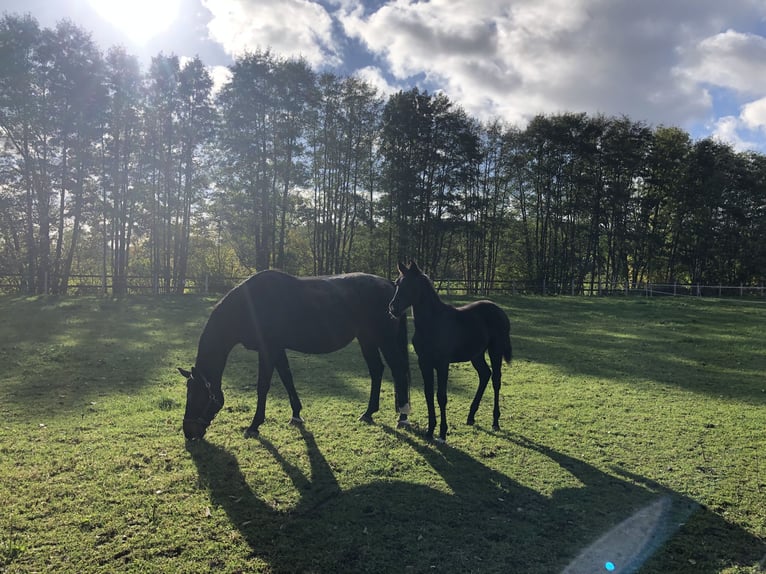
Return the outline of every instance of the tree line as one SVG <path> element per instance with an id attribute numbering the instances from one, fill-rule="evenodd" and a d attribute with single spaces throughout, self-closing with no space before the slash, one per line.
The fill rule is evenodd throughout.
<path id="1" fill-rule="evenodd" d="M 547 292 L 571 292 L 598 284 L 617 289 L 649 282 L 686 281 L 711 284 L 759 284 L 766 274 L 766 156 L 736 150 L 711 138 L 695 141 L 679 127 L 653 126 L 629 118 L 569 113 L 536 116 L 523 128 L 496 121 L 480 123 L 443 94 L 411 89 L 384 97 L 362 79 L 314 71 L 304 60 L 282 58 L 266 50 L 241 55 L 230 68 L 231 80 L 217 91 L 203 61 L 158 53 L 146 72 L 123 47 L 100 51 L 88 33 L 67 20 L 43 29 L 33 17 L 5 14 L 0 21 L 0 273 L 19 276 L 27 293 L 66 293 L 72 273 L 101 274 L 117 294 L 126 292 L 128 275 L 150 275 L 157 291 L 183 293 L 188 277 L 206 274 L 221 278 L 273 267 L 299 274 L 326 274 L 362 270 L 390 277 L 398 260 L 415 259 L 435 277 L 462 279 L 477 293 L 505 280 L 531 281 Z"/>

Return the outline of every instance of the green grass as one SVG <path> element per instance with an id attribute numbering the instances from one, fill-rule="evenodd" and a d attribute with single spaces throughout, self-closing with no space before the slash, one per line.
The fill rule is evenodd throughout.
<path id="1" fill-rule="evenodd" d="M 514 364 L 504 369 L 501 432 L 491 432 L 491 393 L 485 396 L 474 428 L 464 424 L 477 379 L 470 365 L 453 365 L 450 373 L 448 446 L 437 446 L 424 441 L 425 407 L 413 352 L 412 431 L 396 431 L 391 380 L 387 370 L 377 425 L 367 426 L 355 421 L 366 405 L 369 383 L 357 344 L 328 356 L 289 355 L 307 421 L 304 430 L 286 425 L 290 412 L 285 392 L 275 378 L 260 439 L 244 440 L 242 433 L 254 414 L 257 354 L 236 349 L 223 379 L 227 405 L 209 429 L 206 442 L 186 444 L 180 430 L 186 387 L 174 367 L 192 365 L 199 333 L 214 301 L 195 297 L 126 299 L 1 297 L 0 312 L 0 572 L 478 572 L 559 573 L 590 543 L 639 509 L 666 495 L 674 503 L 655 551 L 640 572 L 761 572 L 766 544 L 766 303 L 687 299 L 511 298 L 501 300 L 513 323 Z"/>

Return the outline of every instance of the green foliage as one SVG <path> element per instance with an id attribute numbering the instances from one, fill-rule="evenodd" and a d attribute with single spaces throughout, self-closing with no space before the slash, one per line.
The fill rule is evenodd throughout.
<path id="1" fill-rule="evenodd" d="M 199 57 L 182 63 L 178 56 L 157 54 L 146 72 L 123 47 L 101 54 L 86 32 L 65 21 L 48 30 L 31 18 L 4 14 L 0 20 L 0 129 L 4 137 L 0 164 L 0 274 L 13 274 L 25 293 L 66 293 L 71 274 L 90 273 L 109 277 L 113 295 L 127 292 L 130 275 L 150 276 L 156 291 L 181 293 L 194 274 L 226 277 L 233 269 L 259 270 L 276 267 L 309 275 L 363 270 L 388 275 L 398 259 L 416 258 L 433 277 L 463 280 L 476 293 L 490 291 L 502 280 L 524 281 L 550 293 L 598 292 L 654 283 L 763 284 L 766 255 L 762 239 L 766 231 L 766 159 L 759 153 L 736 153 L 729 145 L 709 139 L 693 141 L 687 132 L 673 127 L 652 127 L 630 118 L 568 113 L 534 117 L 523 129 L 494 120 L 482 125 L 442 93 L 430 94 L 417 88 L 384 97 L 360 78 L 315 73 L 303 59 L 284 59 L 266 50 L 240 56 L 230 68 L 231 80 L 213 97 L 211 77 Z"/>
<path id="2" fill-rule="evenodd" d="M 514 363 L 504 369 L 501 432 L 491 433 L 491 400 L 485 397 L 474 428 L 463 424 L 477 381 L 470 364 L 451 366 L 448 446 L 437 446 L 422 439 L 426 416 L 420 376 L 413 360 L 412 431 L 395 430 L 392 383 L 387 373 L 377 423 L 368 427 L 355 420 L 366 404 L 369 382 L 357 344 L 325 357 L 290 354 L 296 385 L 304 405 L 305 429 L 287 426 L 290 412 L 285 392 L 275 379 L 259 440 L 241 436 L 255 409 L 256 353 L 234 350 L 224 377 L 225 407 L 208 431 L 208 442 L 185 444 L 180 430 L 186 389 L 175 368 L 192 364 L 198 336 L 215 300 L 191 297 L 135 298 L 121 300 L 0 297 L 0 361 L 0 500 L 0 570 L 7 572 L 325 572 L 342 570 L 360 572 L 559 572 L 586 546 L 637 510 L 665 495 L 674 502 L 665 542 L 640 572 L 753 573 L 766 550 L 766 463 L 764 306 L 757 303 L 683 299 L 512 298 L 501 300 L 513 322 Z"/>

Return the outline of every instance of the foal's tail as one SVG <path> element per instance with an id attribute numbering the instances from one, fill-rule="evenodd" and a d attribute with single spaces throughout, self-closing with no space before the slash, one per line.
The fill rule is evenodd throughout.
<path id="1" fill-rule="evenodd" d="M 512 346 L 510 336 L 510 330 L 506 335 L 503 342 L 504 346 L 502 356 L 506 363 L 510 365 L 512 358 Z"/>
<path id="2" fill-rule="evenodd" d="M 503 349 L 502 354 L 503 358 L 507 364 L 510 364 L 512 359 L 512 347 L 510 335 L 510 321 L 504 313 L 506 319 L 507 325 L 506 331 L 503 337 Z"/>

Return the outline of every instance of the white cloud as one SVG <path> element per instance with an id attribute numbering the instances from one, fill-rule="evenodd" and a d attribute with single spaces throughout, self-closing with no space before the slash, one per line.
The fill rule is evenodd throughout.
<path id="1" fill-rule="evenodd" d="M 570 111 L 629 116 L 635 120 L 684 127 L 708 125 L 702 135 L 715 134 L 739 145 L 749 145 L 747 134 L 766 126 L 766 84 L 766 2 L 758 0 L 596 0 L 363 0 L 216 0 L 202 0 L 213 15 L 208 32 L 231 55 L 266 47 L 281 55 L 304 57 L 315 68 L 334 67 L 352 70 L 386 94 L 415 85 L 432 92 L 443 91 L 470 114 L 482 119 L 498 117 L 520 125 L 536 114 Z M 367 54 L 350 53 L 359 44 Z M 715 109 L 724 99 L 728 109 Z M 716 123 L 716 114 L 727 116 Z"/>
<path id="2" fill-rule="evenodd" d="M 225 66 L 214 66 L 207 68 L 213 83 L 212 88 L 212 94 L 215 95 L 231 80 L 232 76 L 230 68 Z"/>
<path id="3" fill-rule="evenodd" d="M 746 104 L 742 108 L 740 119 L 745 126 L 751 130 L 766 130 L 766 97 Z"/>
<path id="4" fill-rule="evenodd" d="M 320 4 L 306 0 L 259 0 L 255 2 L 247 0 L 202 0 L 203 5 L 214 15 L 208 26 L 209 37 L 217 42 L 232 56 L 237 56 L 249 51 L 270 49 L 283 56 L 305 58 L 310 65 L 316 67 L 337 65 L 340 61 L 332 32 L 333 24 L 332 18 Z"/>
<path id="5" fill-rule="evenodd" d="M 765 151 L 766 147 L 763 143 L 763 136 L 766 131 L 766 97 L 748 103 L 742 106 L 738 116 L 730 115 L 718 118 L 713 124 L 710 130 L 711 136 L 720 141 L 728 143 L 737 151 L 754 150 Z"/>
<path id="6" fill-rule="evenodd" d="M 766 38 L 758 35 L 737 32 L 731 29 L 704 39 L 694 49 L 685 73 L 696 82 L 703 82 L 749 94 L 762 94 L 766 92 Z"/>
<path id="7" fill-rule="evenodd" d="M 730 115 L 718 118 L 713 124 L 710 130 L 711 136 L 718 140 L 728 143 L 737 151 L 756 150 L 766 153 L 766 147 L 763 136 L 766 131 L 766 97 L 743 105 L 738 116 Z"/>
<path id="8" fill-rule="evenodd" d="M 512 122 L 538 114 L 572 111 L 626 115 L 638 120 L 682 126 L 710 115 L 711 97 L 706 84 L 726 81 L 726 86 L 749 85 L 753 89 L 766 80 L 761 46 L 766 40 L 753 34 L 719 33 L 727 28 L 742 29 L 766 15 L 766 5 L 752 0 L 733 0 L 724 4 L 716 0 L 522 0 L 511 3 L 498 0 L 392 0 L 373 12 L 338 1 L 337 15 L 348 36 L 358 39 L 401 81 L 421 77 L 426 87 L 440 88 L 474 115 L 481 117 L 499 115 Z M 713 72 L 716 62 L 727 62 L 731 77 L 716 77 Z"/>
<path id="9" fill-rule="evenodd" d="M 729 144 L 736 150 L 741 151 L 755 148 L 756 144 L 745 140 L 740 133 L 743 127 L 740 118 L 733 116 L 725 116 L 718 119 L 714 124 L 711 134 L 713 138 L 725 143 Z"/>
<path id="10" fill-rule="evenodd" d="M 406 85 L 399 85 L 390 83 L 385 77 L 380 68 L 373 66 L 368 66 L 355 71 L 354 75 L 358 77 L 362 80 L 375 87 L 383 96 L 387 96 L 402 90 L 408 89 Z"/>

